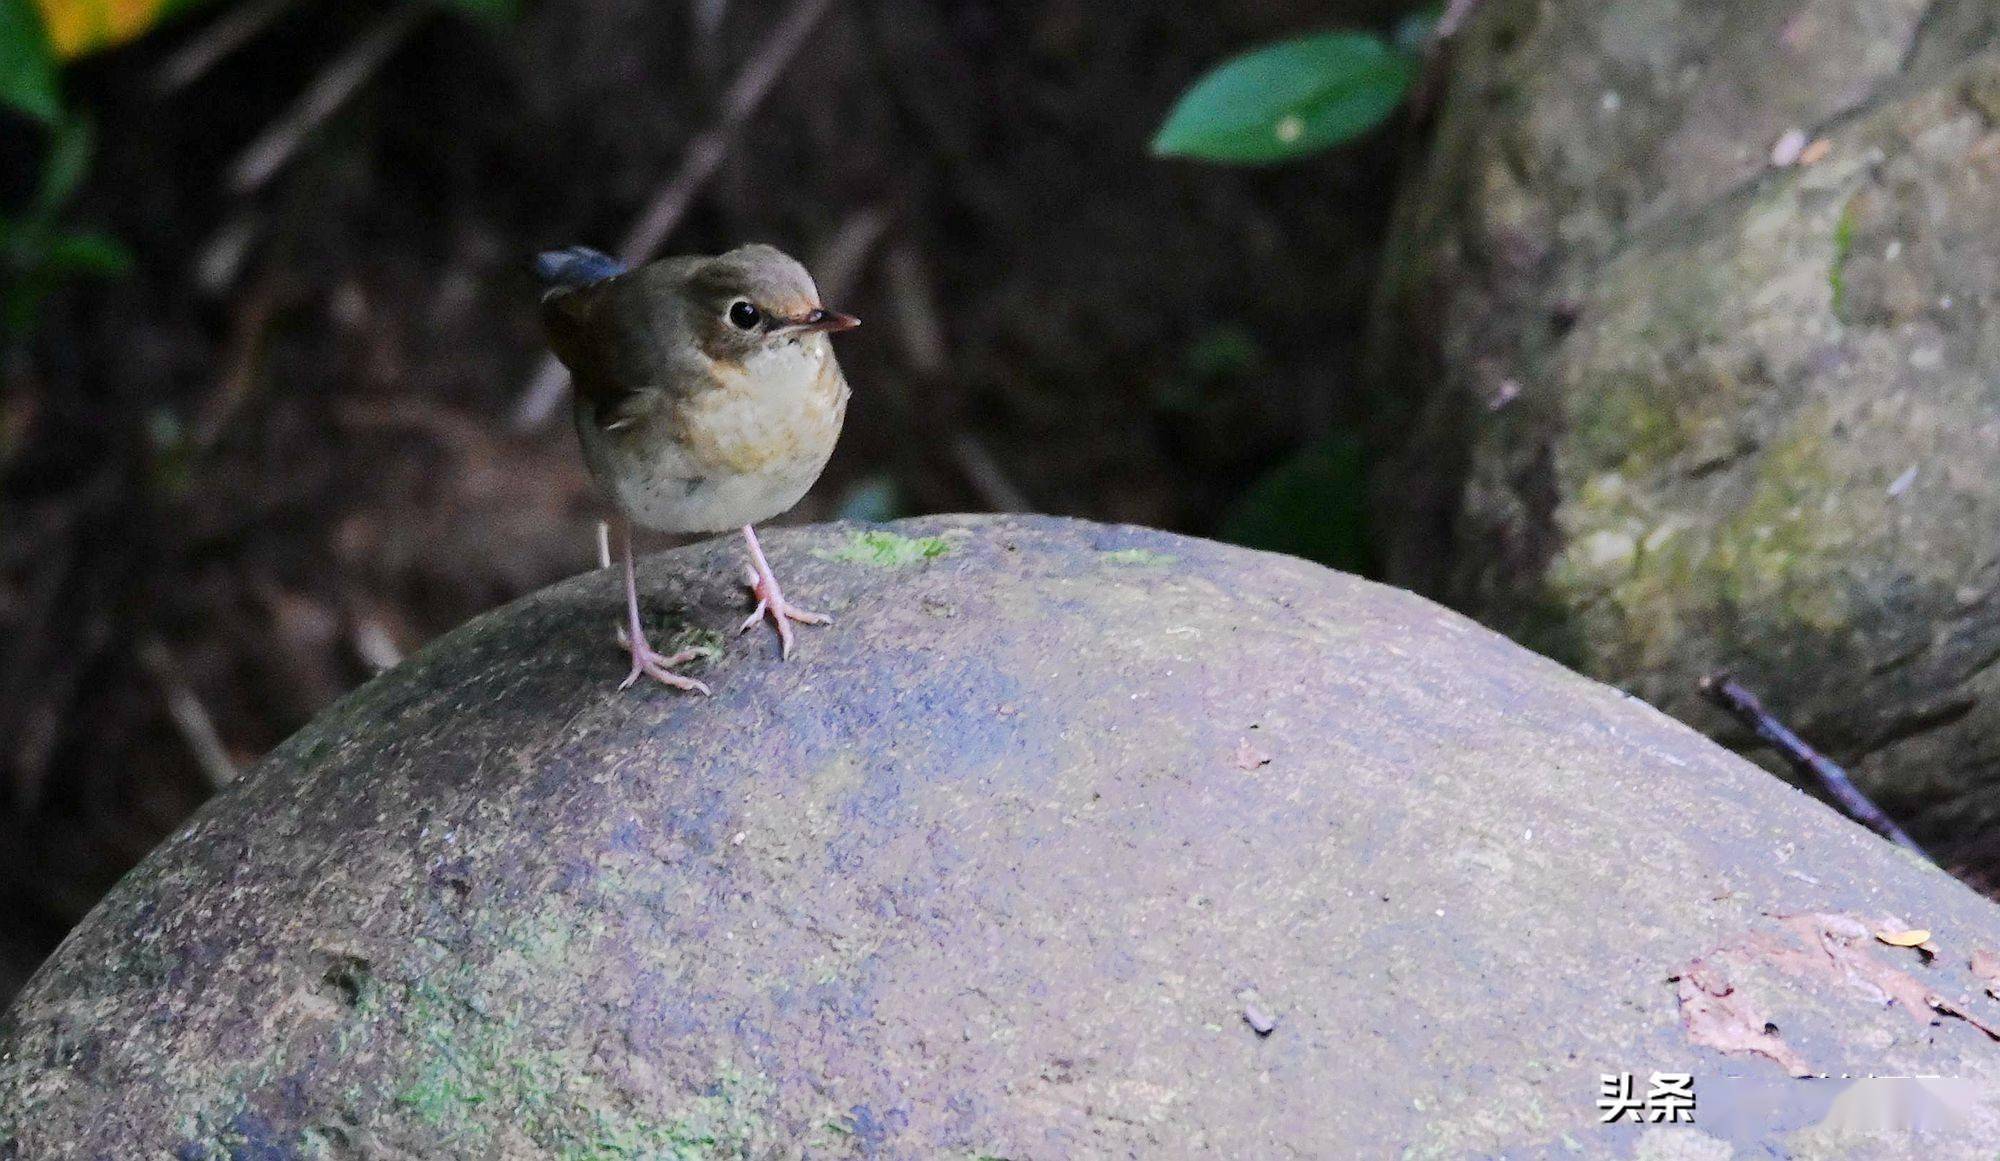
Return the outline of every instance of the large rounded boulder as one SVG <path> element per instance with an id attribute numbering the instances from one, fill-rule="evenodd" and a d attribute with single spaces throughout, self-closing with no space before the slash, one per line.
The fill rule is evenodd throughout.
<path id="1" fill-rule="evenodd" d="M 1987 0 L 1493 0 L 1459 39 L 1433 150 L 1405 192 L 1381 323 L 1387 401 L 1419 400 L 1389 486 L 1392 576 L 1706 729 L 1728 725 L 1699 701 L 1697 679 L 1715 667 L 1735 668 L 1924 839 L 1967 850 L 2000 821 L 2000 328 L 2000 10 Z"/>
<path id="2" fill-rule="evenodd" d="M 1653 710 L 1414 596 L 1285 558 L 1142 530 L 1038 518 L 945 519 L 773 531 L 765 542 L 793 597 L 836 618 L 782 662 L 767 631 L 722 639 L 744 613 L 737 544 L 722 540 L 649 559 L 640 574 L 657 635 L 719 644 L 707 699 L 647 686 L 620 693 L 614 575 L 578 577 L 473 622 L 341 702 L 243 777 L 121 883 L 22 991 L 0 1030 L 0 1157 L 258 1158 L 1341 1156 L 1715 1150 L 1780 1133 L 1800 1155 L 1837 1155 L 1828 1087 L 1793 1084 L 1799 1073 L 1947 1074 L 1992 1091 L 2000 1004 L 1980 992 L 2000 913 L 1965 888 Z M 1602 1075 L 1693 1072 L 1697 1124 L 1599 1123 Z M 1925 1141 L 1926 1157 L 1994 1134 L 1992 1111 L 1968 1106 Z"/>

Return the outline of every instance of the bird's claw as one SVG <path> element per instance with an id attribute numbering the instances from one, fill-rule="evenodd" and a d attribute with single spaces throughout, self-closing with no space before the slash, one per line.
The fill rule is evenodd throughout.
<path id="1" fill-rule="evenodd" d="M 760 577 L 754 569 L 747 571 L 745 581 L 758 599 L 757 607 L 743 622 L 739 628 L 739 634 L 746 632 L 767 617 L 776 627 L 781 643 L 781 659 L 788 659 L 795 645 L 795 635 L 790 623 L 821 625 L 832 623 L 828 615 L 802 609 L 789 603 L 783 595 L 774 578 Z"/>
<path id="2" fill-rule="evenodd" d="M 672 668 L 702 655 L 699 650 L 686 650 L 669 657 L 643 646 L 632 652 L 632 669 L 619 687 L 621 691 L 631 688 L 642 675 L 651 677 L 670 687 L 709 696 L 712 692 L 705 683 L 674 672 Z M 626 636 L 621 632 L 621 640 Z"/>

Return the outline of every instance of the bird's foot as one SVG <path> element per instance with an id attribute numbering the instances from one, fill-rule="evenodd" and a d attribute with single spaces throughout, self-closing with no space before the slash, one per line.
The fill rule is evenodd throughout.
<path id="1" fill-rule="evenodd" d="M 710 696 L 711 690 L 705 683 L 675 672 L 672 668 L 704 655 L 701 650 L 684 650 L 671 656 L 665 656 L 654 650 L 642 639 L 637 649 L 632 647 L 629 635 L 621 628 L 617 634 L 619 645 L 630 653 L 632 669 L 618 688 L 623 691 L 631 688 L 643 674 L 677 689 Z"/>
<path id="2" fill-rule="evenodd" d="M 823 625 L 832 623 L 828 615 L 802 609 L 788 602 L 784 596 L 774 574 L 752 568 L 746 571 L 745 582 L 759 600 L 756 609 L 740 626 L 739 633 L 746 632 L 767 617 L 777 629 L 781 645 L 781 658 L 788 658 L 795 644 L 795 638 L 791 623 Z"/>

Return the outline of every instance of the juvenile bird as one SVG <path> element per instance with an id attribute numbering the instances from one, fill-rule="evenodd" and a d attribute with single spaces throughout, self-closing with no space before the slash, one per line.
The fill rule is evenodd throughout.
<path id="1" fill-rule="evenodd" d="M 587 465 L 621 519 L 630 672 L 620 688 L 629 688 L 643 673 L 675 688 L 708 693 L 706 685 L 673 670 L 694 652 L 667 657 L 651 649 L 640 623 L 631 533 L 632 522 L 669 534 L 712 533 L 740 527 L 751 558 L 746 580 L 758 602 L 739 632 L 768 617 L 777 629 L 784 658 L 795 645 L 791 622 L 826 624 L 829 618 L 788 603 L 752 527 L 794 506 L 821 474 L 842 428 L 849 391 L 826 336 L 858 325 L 858 319 L 823 308 L 814 282 L 801 264 L 772 246 L 755 243 L 715 256 L 671 257 L 629 270 L 605 254 L 582 247 L 544 252 L 534 262 L 543 285 L 542 312 L 551 347 L 573 376 L 576 425 Z"/>

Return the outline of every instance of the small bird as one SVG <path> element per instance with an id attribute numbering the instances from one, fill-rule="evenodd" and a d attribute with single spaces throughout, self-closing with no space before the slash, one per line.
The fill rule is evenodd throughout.
<path id="1" fill-rule="evenodd" d="M 772 246 L 752 243 L 716 256 L 674 256 L 631 269 L 595 250 L 577 246 L 538 254 L 534 270 L 544 285 L 542 312 L 551 348 L 572 374 L 576 425 L 587 465 L 621 519 L 627 611 L 624 639 L 633 667 L 620 688 L 629 688 L 643 674 L 678 689 L 708 693 L 705 684 L 673 671 L 695 651 L 667 657 L 649 647 L 639 617 L 631 523 L 672 534 L 720 532 L 740 527 L 751 557 L 745 580 L 758 602 L 739 633 L 768 617 L 779 634 L 782 659 L 795 647 L 792 623 L 827 624 L 831 619 L 788 603 L 752 527 L 793 507 L 822 473 L 840 433 L 850 392 L 827 336 L 859 325 L 859 319 L 823 308 L 816 286 L 803 265 Z"/>

